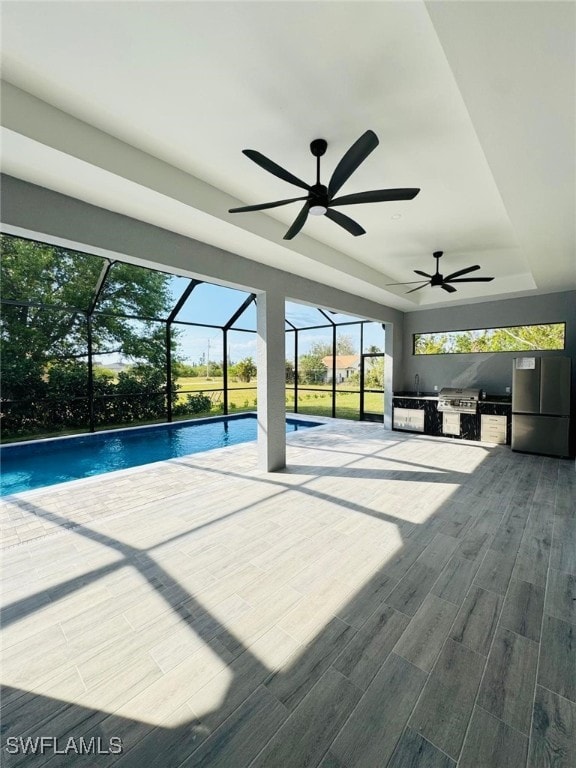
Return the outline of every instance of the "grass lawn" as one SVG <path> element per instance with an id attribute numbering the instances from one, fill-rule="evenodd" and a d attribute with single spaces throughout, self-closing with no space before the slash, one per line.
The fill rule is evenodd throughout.
<path id="1" fill-rule="evenodd" d="M 307 385 L 298 389 L 298 413 L 332 417 L 332 391 L 325 385 Z M 223 402 L 223 378 L 183 377 L 176 381 L 180 387 L 179 400 L 184 402 L 186 394 L 203 393 L 211 398 L 213 403 L 212 412 L 217 411 Z M 230 381 L 228 400 L 230 412 L 246 410 L 254 410 L 257 406 L 257 397 L 256 380 L 247 383 Z M 336 397 L 336 417 L 358 420 L 359 416 L 360 396 L 358 392 L 351 391 L 346 385 L 338 385 Z M 383 395 L 378 393 L 365 393 L 365 410 L 374 413 L 383 413 Z M 286 410 L 294 412 L 294 392 L 292 387 L 286 387 Z"/>
<path id="2" fill-rule="evenodd" d="M 187 394 L 202 393 L 210 397 L 212 401 L 212 411 L 218 411 L 223 402 L 223 377 L 210 378 L 200 377 L 181 377 L 176 380 L 180 388 L 178 398 L 179 402 L 185 402 Z M 234 382 L 230 380 L 228 398 L 229 410 L 255 410 L 257 403 L 257 389 L 255 380 L 249 383 Z"/>

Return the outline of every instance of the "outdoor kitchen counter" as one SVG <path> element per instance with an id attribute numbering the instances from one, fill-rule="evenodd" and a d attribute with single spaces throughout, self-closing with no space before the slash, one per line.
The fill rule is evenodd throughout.
<path id="1" fill-rule="evenodd" d="M 438 401 L 438 393 L 432 393 L 424 392 L 426 393 L 406 392 L 396 392 L 392 395 L 394 399 L 398 398 L 407 399 L 430 400 Z"/>
<path id="2" fill-rule="evenodd" d="M 435 436 L 447 436 L 456 439 L 481 440 L 482 416 L 506 416 L 506 443 L 510 443 L 511 425 L 511 395 L 496 395 L 488 394 L 486 399 L 478 401 L 477 413 L 472 414 L 464 413 L 460 414 L 460 421 L 461 431 L 459 436 L 453 435 L 446 435 L 443 430 L 443 413 L 437 410 L 438 400 L 438 393 L 424 392 L 420 394 L 407 391 L 393 393 L 393 428 L 403 431 L 413 431 Z M 405 412 L 415 414 L 403 424 L 401 416 Z M 422 413 L 419 420 L 416 415 L 418 411 Z"/>

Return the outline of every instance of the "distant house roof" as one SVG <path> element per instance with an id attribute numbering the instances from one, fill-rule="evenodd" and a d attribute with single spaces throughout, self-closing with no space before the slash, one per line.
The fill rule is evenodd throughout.
<path id="1" fill-rule="evenodd" d="M 94 361 L 94 367 L 101 367 L 105 368 L 109 370 L 120 372 L 125 370 L 131 366 L 127 363 L 113 362 L 115 363 L 104 364 L 98 361 Z"/>
<path id="2" fill-rule="evenodd" d="M 359 363 L 359 355 L 336 355 L 335 360 L 337 369 L 341 369 L 356 368 Z M 327 356 L 322 359 L 323 364 L 329 369 L 331 369 L 333 365 L 333 360 L 332 356 Z"/>

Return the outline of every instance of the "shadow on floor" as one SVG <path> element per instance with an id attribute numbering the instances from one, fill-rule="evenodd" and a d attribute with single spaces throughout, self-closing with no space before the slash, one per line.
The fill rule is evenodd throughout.
<path id="1" fill-rule="evenodd" d="M 456 765 L 472 714 L 475 693 L 480 684 L 479 654 L 462 646 L 445 662 L 468 667 L 474 695 L 463 698 L 458 688 L 453 701 L 436 703 L 440 717 L 448 717 L 451 709 L 457 711 L 444 742 L 435 745 L 418 734 L 417 723 L 428 733 L 424 714 L 412 729 L 406 726 L 429 679 L 428 675 L 444 646 L 449 629 L 497 532 L 520 544 L 538 481 L 538 472 L 526 477 L 517 470 L 519 459 L 483 449 L 486 458 L 499 455 L 499 461 L 480 465 L 473 475 L 412 463 L 416 470 L 366 470 L 361 468 L 291 465 L 285 474 L 308 477 L 298 485 L 279 474 L 249 477 L 251 482 L 267 484 L 277 495 L 295 494 L 396 525 L 402 544 L 304 646 L 299 645 L 280 671 L 268 667 L 155 560 L 151 550 L 133 547 L 81 524 L 73 532 L 117 553 L 119 560 L 7 606 L 1 614 L 5 626 L 32 614 L 48 600 L 54 602 L 126 565 L 136 569 L 182 623 L 219 654 L 232 675 L 224 697 L 217 707 L 197 717 L 187 701 L 177 711 L 179 725 L 167 727 L 121 716 L 8 686 L 3 693 L 2 745 L 5 766 L 138 766 L 234 768 L 302 768 L 308 766 L 364 768 L 407 765 L 444 768 Z M 457 492 L 421 524 L 406 523 L 397 517 L 309 486 L 319 474 L 346 478 L 453 483 Z M 392 651 L 426 600 L 439 603 L 437 620 L 447 625 L 444 634 L 428 638 L 432 647 L 408 647 L 405 658 Z M 68 529 L 66 519 L 22 501 L 22 509 Z M 106 754 L 112 737 L 122 740 L 123 754 Z M 144 669 L 141 682 L 126 696 L 138 696 L 150 684 Z M 59 741 L 30 742 L 25 756 L 19 739 L 46 737 Z M 484 580 L 503 579 L 501 563 L 497 562 Z M 525 765 L 527 741 L 519 741 L 517 752 L 524 760 L 513 765 Z M 248 509 L 244 506 L 203 525 L 211 525 Z M 220 472 L 202 466 L 202 470 L 228 477 L 244 477 L 231 471 Z M 543 738 L 548 727 L 542 718 L 534 738 Z M 507 586 L 514 566 L 507 562 Z M 76 754 L 81 747 L 92 749 L 92 754 Z M 194 527 L 166 541 L 189 535 Z M 114 681 L 103 679 L 99 686 L 110 685 Z M 361 454 L 349 464 L 368 458 Z M 67 754 L 54 754 L 55 746 Z M 193 468 L 193 461 L 181 462 Z"/>

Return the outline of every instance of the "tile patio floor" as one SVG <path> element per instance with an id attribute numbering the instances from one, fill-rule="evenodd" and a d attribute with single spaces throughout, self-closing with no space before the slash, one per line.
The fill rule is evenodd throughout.
<path id="1" fill-rule="evenodd" d="M 70 766 L 257 768 L 514 768 L 576 765 L 576 484 L 573 462 L 516 454 L 504 447 L 384 431 L 380 425 L 335 421 L 323 427 L 288 435 L 288 470 L 271 474 L 254 469 L 255 447 L 248 444 L 21 495 L 0 505 L 6 529 L 3 563 L 3 765 Z M 9 737 L 56 736 L 61 750 L 71 737 L 98 738 L 102 750 L 113 736 L 122 740 L 123 754 L 11 755 L 4 748 Z"/>

